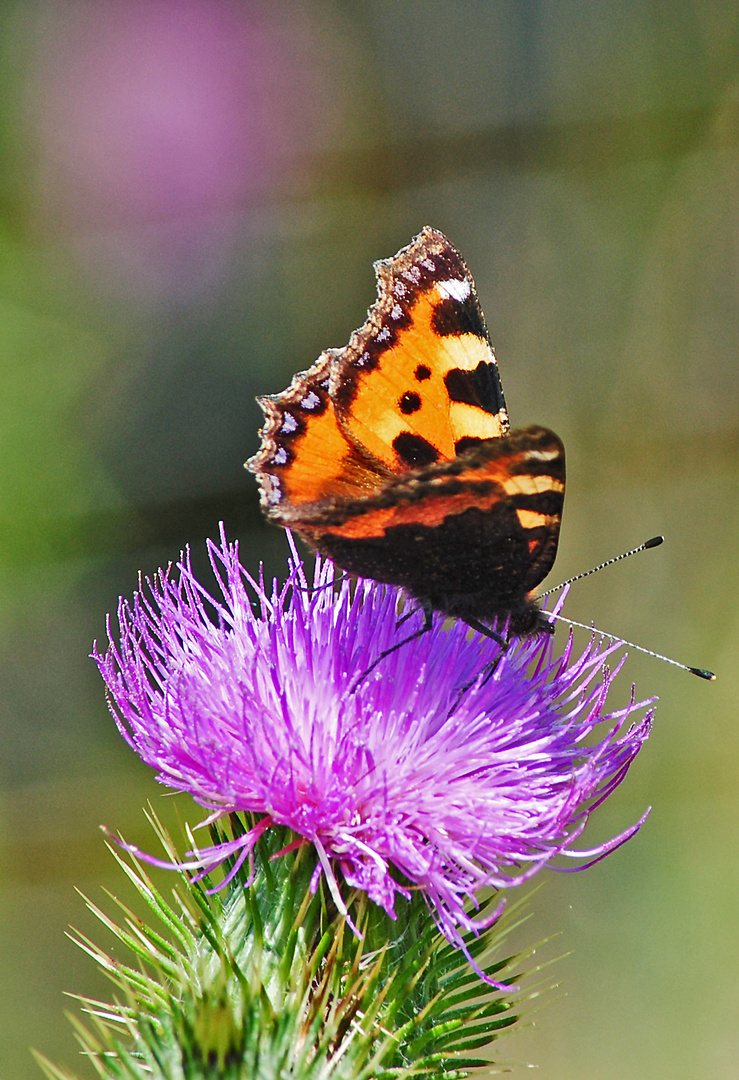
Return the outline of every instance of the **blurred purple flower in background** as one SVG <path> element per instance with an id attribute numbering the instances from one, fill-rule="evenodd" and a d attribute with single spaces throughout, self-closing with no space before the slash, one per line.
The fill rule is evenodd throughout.
<path id="1" fill-rule="evenodd" d="M 344 910 L 338 873 L 394 916 L 396 894 L 407 895 L 408 887 L 423 889 L 437 923 L 449 939 L 461 945 L 461 934 L 476 925 L 464 908 L 482 886 L 501 888 L 523 881 L 557 854 L 575 854 L 570 845 L 586 825 L 588 812 L 619 784 L 649 731 L 651 716 L 643 704 L 608 713 L 605 700 L 612 680 L 606 665 L 613 651 L 593 641 L 575 658 L 571 638 L 562 657 L 553 659 L 551 637 L 517 642 L 506 651 L 491 676 L 484 666 L 498 655 L 498 645 L 471 634 L 461 621 L 445 631 L 439 619 L 432 630 L 389 655 L 351 692 L 359 674 L 396 639 L 398 592 L 367 581 L 333 590 L 334 566 L 318 563 L 313 589 L 308 589 L 297 557 L 286 585 L 268 591 L 239 565 L 237 548 L 223 539 L 208 549 L 224 598 L 210 597 L 192 575 L 188 556 L 118 608 L 119 629 L 105 653 L 93 652 L 109 690 L 112 710 L 123 736 L 169 787 L 187 791 L 216 814 L 246 810 L 265 815 L 251 832 L 228 843 L 191 853 L 186 867 L 208 871 L 236 853 L 238 865 L 249 855 L 260 833 L 273 823 L 287 826 L 313 845 L 339 909 Z M 633 834 L 639 824 L 584 855 L 597 859 Z M 460 687 L 481 676 L 460 698 Z"/>
<path id="2" fill-rule="evenodd" d="M 175 289 L 196 284 L 218 265 L 236 242 L 233 217 L 255 201 L 271 205 L 278 192 L 293 193 L 313 156 L 335 135 L 341 112 L 340 95 L 322 58 L 319 31 L 297 5 L 289 5 L 290 17 L 273 5 L 255 0 L 99 0 L 93 5 L 75 0 L 59 9 L 51 5 L 22 25 L 35 59 L 29 72 L 25 125 L 32 141 L 36 163 L 34 211 L 38 221 L 54 234 L 88 237 L 81 249 L 115 274 L 117 265 L 146 273 L 143 288 Z"/>

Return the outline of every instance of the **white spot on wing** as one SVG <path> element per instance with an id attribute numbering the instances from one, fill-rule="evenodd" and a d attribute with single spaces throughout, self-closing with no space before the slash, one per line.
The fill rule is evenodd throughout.
<path id="1" fill-rule="evenodd" d="M 321 403 L 319 396 L 312 391 L 311 390 L 300 403 L 301 407 L 305 410 L 311 411 L 319 407 Z"/>
<path id="2" fill-rule="evenodd" d="M 375 339 L 376 341 L 381 343 L 391 338 L 391 332 L 389 328 L 385 326 L 376 334 Z"/>
<path id="3" fill-rule="evenodd" d="M 281 431 L 286 434 L 292 434 L 298 427 L 298 423 L 295 417 L 290 412 L 285 412 L 283 422 L 281 427 Z"/>
<path id="4" fill-rule="evenodd" d="M 272 476 L 268 478 L 268 482 L 265 484 L 266 500 L 268 505 L 272 506 L 276 505 L 280 502 L 282 497 L 280 483 L 277 478 Z"/>
<path id="5" fill-rule="evenodd" d="M 468 298 L 471 290 L 470 283 L 467 279 L 460 280 L 454 279 L 450 279 L 445 281 L 440 281 L 436 283 L 436 289 L 443 299 L 452 299 L 461 302 Z"/>
<path id="6" fill-rule="evenodd" d="M 560 452 L 558 448 L 554 448 L 549 450 L 531 450 L 527 452 L 527 457 L 530 459 L 542 461 L 550 461 L 560 456 Z"/>
<path id="7" fill-rule="evenodd" d="M 396 303 L 391 310 L 390 315 L 392 319 L 397 321 L 403 317 L 403 311 L 400 305 Z"/>
<path id="8" fill-rule="evenodd" d="M 275 465 L 283 465 L 287 462 L 288 458 L 287 453 L 284 447 L 279 447 L 273 456 L 272 463 Z"/>

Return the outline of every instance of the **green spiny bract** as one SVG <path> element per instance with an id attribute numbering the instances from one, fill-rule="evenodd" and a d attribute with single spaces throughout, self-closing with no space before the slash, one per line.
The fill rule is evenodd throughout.
<path id="1" fill-rule="evenodd" d="M 156 917 L 157 927 L 148 926 L 116 899 L 125 917 L 117 924 L 88 900 L 88 906 L 131 952 L 131 964 L 122 964 L 81 936 L 77 942 L 96 959 L 118 988 L 112 1004 L 82 999 L 90 1024 L 73 1019 L 78 1041 L 102 1078 L 120 1080 L 381 1080 L 411 1076 L 458 1078 L 477 1066 L 490 1066 L 490 1059 L 474 1055 L 518 1019 L 517 1008 L 534 993 L 501 989 L 483 982 L 462 954 L 440 935 L 419 891 L 402 903 L 395 921 L 358 891 L 348 902 L 362 936 L 358 938 L 335 907 L 323 880 L 313 892 L 315 850 L 305 843 L 292 848 L 296 837 L 287 830 L 272 829 L 258 843 L 252 870 L 242 867 L 227 887 L 212 893 L 213 881 L 190 881 L 183 872 L 173 903 L 168 903 L 138 862 L 114 855 Z M 485 966 L 485 959 L 515 924 L 512 912 L 466 944 L 488 978 L 511 985 L 519 982 L 521 955 Z M 51 1080 L 74 1080 L 71 1074 L 38 1057 Z M 168 852 L 175 856 L 173 844 L 157 821 L 155 826 Z M 233 837 L 246 826 L 232 815 L 229 830 Z M 214 833 L 214 841 L 225 840 L 222 823 Z"/>

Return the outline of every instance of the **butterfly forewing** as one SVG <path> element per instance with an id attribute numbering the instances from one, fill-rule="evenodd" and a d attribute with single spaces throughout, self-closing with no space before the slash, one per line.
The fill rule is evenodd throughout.
<path id="1" fill-rule="evenodd" d="M 289 388 L 281 394 L 257 399 L 265 413 L 261 450 L 247 462 L 247 467 L 256 473 L 260 484 L 262 505 L 267 515 L 284 524 L 299 520 L 309 507 L 322 506 L 344 499 L 354 499 L 377 489 L 383 480 L 347 437 L 339 424 L 328 391 L 328 376 L 334 357 L 328 352 L 323 354 L 312 368 L 295 376 Z"/>
<path id="2" fill-rule="evenodd" d="M 499 437 L 508 430 L 508 420 L 497 365 L 471 275 L 458 253 L 443 235 L 429 228 L 393 258 L 376 264 L 379 294 L 364 326 L 353 334 L 349 346 L 338 354 L 331 380 L 331 395 L 347 435 L 394 471 L 403 472 L 452 457 L 476 440 Z"/>

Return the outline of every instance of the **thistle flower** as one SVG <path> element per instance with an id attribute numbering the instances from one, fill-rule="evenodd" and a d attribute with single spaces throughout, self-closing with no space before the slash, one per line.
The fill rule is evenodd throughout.
<path id="1" fill-rule="evenodd" d="M 520 883 L 557 856 L 581 856 L 594 862 L 633 835 L 644 819 L 590 852 L 572 850 L 592 810 L 617 787 L 648 734 L 652 715 L 645 702 L 607 712 L 606 700 L 614 675 L 607 667 L 615 648 L 594 639 L 576 656 L 571 635 L 562 656 L 554 658 L 552 637 L 519 640 L 503 651 L 459 622 L 447 629 L 441 623 L 372 665 L 397 639 L 398 591 L 367 581 L 335 587 L 333 564 L 318 561 L 310 588 L 295 550 L 287 583 L 266 588 L 239 564 L 237 544 L 228 545 L 222 532 L 220 545 L 209 542 L 209 556 L 223 596 L 210 596 L 193 575 L 188 555 L 139 590 L 132 605 L 122 599 L 107 651 L 92 653 L 108 686 L 111 709 L 123 737 L 168 787 L 189 792 L 211 812 L 206 821 L 240 810 L 263 815 L 254 828 L 230 841 L 190 852 L 180 867 L 205 874 L 228 859 L 235 859 L 227 881 L 251 854 L 258 837 L 272 826 L 287 826 L 317 853 L 313 887 L 323 873 L 339 910 L 348 917 L 344 886 L 356 887 L 395 918 L 397 897 L 421 890 L 442 933 L 466 952 L 462 935 L 486 925 L 469 914 L 481 887 L 500 889 Z"/>

